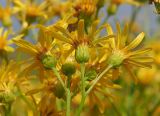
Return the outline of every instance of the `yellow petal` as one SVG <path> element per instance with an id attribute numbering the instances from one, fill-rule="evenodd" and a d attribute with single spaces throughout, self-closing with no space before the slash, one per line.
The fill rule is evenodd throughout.
<path id="1" fill-rule="evenodd" d="M 119 48 L 120 47 L 120 43 L 122 38 L 121 37 L 121 31 L 120 24 L 118 22 L 116 25 L 118 33 L 117 31 L 117 43 L 116 47 Z"/>
<path id="2" fill-rule="evenodd" d="M 146 68 L 151 68 L 150 61 L 149 63 L 147 62 L 138 62 L 133 60 L 129 60 L 125 63 L 128 64 L 126 63 L 131 64 L 139 67 Z"/>
<path id="3" fill-rule="evenodd" d="M 128 36 L 128 31 L 129 29 L 128 24 L 126 24 L 123 31 L 122 35 L 121 46 L 119 47 L 123 48 L 125 48 L 123 47 L 127 44 L 126 43 Z"/>
<path id="4" fill-rule="evenodd" d="M 96 22 L 95 20 L 91 26 L 91 33 L 89 33 L 91 37 L 91 40 L 95 35 L 95 33 L 97 29 L 98 23 L 99 25 L 99 20 L 96 20 Z"/>
<path id="5" fill-rule="evenodd" d="M 84 20 L 80 20 L 78 24 L 78 39 L 84 39 Z"/>
<path id="6" fill-rule="evenodd" d="M 20 47 L 29 51 L 35 54 L 39 53 L 38 52 L 37 48 L 35 47 L 37 46 L 32 45 L 32 44 L 24 40 L 20 39 L 18 40 L 13 40 L 14 43 Z"/>
<path id="7" fill-rule="evenodd" d="M 62 27 L 61 27 L 57 25 L 54 26 L 56 30 L 61 32 L 63 34 L 69 39 L 73 40 L 73 39 L 68 31 Z"/>
<path id="8" fill-rule="evenodd" d="M 124 50 L 131 50 L 135 48 L 141 43 L 143 39 L 145 34 L 143 33 L 145 32 L 143 32 L 139 34 L 129 45 L 124 48 Z"/>
<path id="9" fill-rule="evenodd" d="M 54 32 L 53 30 L 52 35 L 53 37 L 59 40 L 67 43 L 72 44 L 72 41 L 61 34 L 57 32 Z"/>
<path id="10" fill-rule="evenodd" d="M 109 43 L 110 40 L 108 39 L 115 37 L 114 35 L 110 35 L 100 38 L 95 39 L 93 42 L 94 45 L 99 43 L 100 42 L 108 40 Z"/>
<path id="11" fill-rule="evenodd" d="M 108 35 L 114 35 L 112 27 L 108 24 L 107 23 L 106 28 Z M 109 40 L 112 48 L 116 48 L 115 39 L 116 38 L 110 38 L 110 40 Z"/>
<path id="12" fill-rule="evenodd" d="M 151 51 L 153 49 L 149 48 L 144 48 L 146 49 L 138 50 L 134 51 L 130 53 L 128 53 L 128 56 L 136 56 L 139 55 L 137 56 L 145 54 Z"/>
<path id="13" fill-rule="evenodd" d="M 13 52 L 14 50 L 12 47 L 8 46 L 7 45 L 4 49 L 8 52 Z"/>

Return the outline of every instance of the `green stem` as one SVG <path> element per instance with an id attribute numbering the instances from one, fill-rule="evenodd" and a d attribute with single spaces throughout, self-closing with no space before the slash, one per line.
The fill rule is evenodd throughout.
<path id="1" fill-rule="evenodd" d="M 67 88 L 65 85 L 61 77 L 56 68 L 54 68 L 52 69 L 54 73 L 58 79 L 65 90 L 65 91 L 67 95 L 67 104 L 66 111 L 67 109 L 66 113 L 66 116 L 70 116 L 70 110 L 71 98 L 70 85 L 71 77 L 68 77 Z"/>
<path id="2" fill-rule="evenodd" d="M 84 78 L 85 72 L 85 64 L 83 62 L 81 65 L 81 76 L 82 84 L 81 82 L 82 89 L 81 87 L 82 91 L 82 98 L 86 97 L 85 96 L 85 76 Z"/>
<path id="3" fill-rule="evenodd" d="M 82 95 L 81 102 L 76 113 L 76 116 L 80 116 L 81 112 L 82 112 L 85 100 L 86 96 L 85 91 L 85 76 L 84 78 L 85 74 L 85 63 L 84 63 L 80 64 L 80 66 L 81 70 L 80 68 L 81 72 L 81 89 Z"/>
<path id="4" fill-rule="evenodd" d="M 71 95 L 69 87 L 67 90 L 67 109 L 66 116 L 70 116 L 70 112 L 71 106 L 70 108 L 71 104 Z"/>
<path id="5" fill-rule="evenodd" d="M 109 65 L 97 78 L 96 77 L 94 81 L 93 79 L 93 82 L 89 89 L 87 90 L 86 95 L 88 95 L 93 88 L 97 83 L 103 76 L 112 66 Z"/>
<path id="6" fill-rule="evenodd" d="M 63 87 L 66 93 L 68 91 L 61 77 L 56 68 L 54 68 L 52 69 L 54 73 L 60 82 Z"/>
<path id="7" fill-rule="evenodd" d="M 85 101 L 86 97 L 85 95 L 84 97 L 82 96 L 81 102 L 76 113 L 76 116 L 80 116 L 81 112 L 82 112 Z"/>
<path id="8" fill-rule="evenodd" d="M 67 109 L 66 116 L 70 116 L 71 102 L 71 94 L 70 87 L 71 81 L 71 77 L 68 76 L 67 85 Z"/>

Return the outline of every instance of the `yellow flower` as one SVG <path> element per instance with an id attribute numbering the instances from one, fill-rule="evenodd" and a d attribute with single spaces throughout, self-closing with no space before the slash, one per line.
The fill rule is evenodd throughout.
<path id="1" fill-rule="evenodd" d="M 10 26 L 12 22 L 11 19 L 11 17 L 13 13 L 12 14 L 12 9 L 9 7 L 2 8 L 0 5 L 0 19 L 2 22 L 4 26 Z"/>
<path id="2" fill-rule="evenodd" d="M 88 16 L 92 15 L 96 12 L 97 8 L 97 6 L 96 6 L 98 1 L 96 0 L 78 0 L 76 4 L 75 9 L 77 12 L 77 14 L 82 14 Z"/>
<path id="3" fill-rule="evenodd" d="M 39 5 L 33 2 L 26 0 L 25 1 L 19 0 L 13 0 L 14 6 L 13 12 L 14 11 L 16 14 L 17 12 L 19 16 L 21 21 L 24 23 L 26 22 L 30 24 L 32 22 L 36 20 L 36 18 L 43 17 L 43 18 L 47 18 L 47 15 L 45 11 L 46 6 L 46 2 L 43 2 Z"/>
<path id="4" fill-rule="evenodd" d="M 83 52 L 88 52 L 88 46 L 89 48 L 93 48 L 95 49 L 103 43 L 103 44 L 107 42 L 105 41 L 109 39 L 107 38 L 113 37 L 113 35 L 106 36 L 105 34 L 105 36 L 101 36 L 100 33 L 104 28 L 105 30 L 106 25 L 102 25 L 101 27 L 97 28 L 98 26 L 99 21 L 98 20 L 94 22 L 93 23 L 91 26 L 92 27 L 88 29 L 88 33 L 85 33 L 84 20 L 81 20 L 78 22 L 78 26 L 76 30 L 72 32 L 70 32 L 66 29 L 60 26 L 56 25 L 54 26 L 55 30 L 59 31 L 57 32 L 51 30 L 51 32 L 55 38 L 56 39 L 57 39 L 66 43 L 70 45 L 70 49 L 68 50 L 68 54 L 71 54 L 74 50 L 81 51 L 79 47 L 82 47 L 82 50 L 84 46 L 86 50 L 86 51 Z M 88 56 L 88 53 L 85 53 L 82 55 L 78 55 L 83 57 L 83 55 L 84 55 Z"/>
<path id="5" fill-rule="evenodd" d="M 19 90 L 17 89 L 23 90 L 23 93 L 26 89 L 27 85 L 26 81 L 27 82 L 24 78 L 20 78 L 19 76 L 20 68 L 19 64 L 16 63 L 12 61 L 10 61 L 10 62 L 7 66 L 5 65 L 1 65 L 0 70 L 0 96 L 1 102 L 7 103 L 10 102 L 14 101 L 17 96 L 16 93 Z"/>
<path id="6" fill-rule="evenodd" d="M 46 1 L 48 5 L 47 11 L 50 17 L 51 16 L 62 16 L 66 14 L 66 12 L 70 12 L 72 8 L 73 3 L 70 1 L 63 1 L 63 2 L 59 0 L 46 0 Z"/>
<path id="7" fill-rule="evenodd" d="M 56 56 L 58 58 L 60 51 L 58 54 L 57 51 L 58 50 L 56 46 L 53 46 L 56 44 L 53 42 L 53 38 L 50 32 L 48 31 L 50 27 L 42 27 L 41 25 L 39 34 L 38 38 L 38 41 L 36 45 L 35 43 L 35 45 L 26 41 L 22 39 L 15 39 L 13 40 L 15 44 L 19 46 L 22 51 L 25 52 L 31 56 L 31 58 L 27 60 L 26 61 L 27 65 L 28 65 L 25 70 L 27 74 L 29 72 L 30 72 L 35 69 L 38 69 L 39 73 L 39 76 L 42 81 L 46 75 L 47 76 L 48 73 L 49 75 L 52 74 L 52 71 L 47 70 L 44 66 L 43 62 L 42 61 L 44 56 L 46 56 L 46 55 L 55 57 Z M 54 47 L 54 51 L 53 49 Z M 47 71 L 47 74 L 46 73 Z"/>
<path id="8" fill-rule="evenodd" d="M 12 40 L 13 39 L 7 40 L 9 37 L 8 37 L 10 32 L 8 31 L 4 31 L 4 29 L 2 28 L 0 28 L 0 50 L 2 51 L 3 50 L 7 52 L 12 52 L 15 50 L 10 46 L 9 45 L 13 43 Z"/>
<path id="9" fill-rule="evenodd" d="M 116 38 L 111 38 L 110 41 L 110 55 L 108 59 L 108 64 L 115 68 L 117 68 L 122 65 L 123 66 L 127 69 L 130 74 L 131 70 L 131 67 L 129 66 L 136 66 L 145 68 L 146 67 L 151 67 L 151 63 L 153 62 L 153 58 L 147 55 L 150 50 L 151 50 L 150 48 L 140 49 L 136 49 L 142 41 L 144 37 L 144 33 L 143 32 L 138 35 L 133 41 L 128 44 L 125 43 L 129 42 L 126 40 L 129 38 L 128 35 L 128 26 L 126 25 L 123 32 L 122 30 L 121 32 L 120 26 L 121 25 L 117 24 L 117 28 L 118 32 L 117 33 Z M 110 25 L 108 25 L 108 29 L 107 29 L 109 34 L 113 34 L 113 31 Z"/>

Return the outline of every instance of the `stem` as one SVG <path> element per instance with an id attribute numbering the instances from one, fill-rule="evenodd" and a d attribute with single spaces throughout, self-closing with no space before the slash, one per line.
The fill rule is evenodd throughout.
<path id="1" fill-rule="evenodd" d="M 87 96 L 93 88 L 97 83 L 103 76 L 112 66 L 110 64 L 97 78 L 96 77 L 94 81 L 93 79 L 93 83 L 87 91 L 86 94 Z"/>
<path id="2" fill-rule="evenodd" d="M 68 76 L 67 85 L 67 109 L 66 116 L 70 116 L 71 102 L 71 91 L 70 90 L 71 78 L 72 77 Z"/>
<path id="3" fill-rule="evenodd" d="M 82 98 L 86 97 L 85 96 L 85 76 L 84 78 L 85 72 L 85 64 L 83 62 L 81 65 L 81 78 L 82 84 L 81 82 L 82 89 L 81 87 L 82 91 Z"/>
<path id="4" fill-rule="evenodd" d="M 82 96 L 81 102 L 76 113 L 76 116 L 80 116 L 81 113 L 84 105 L 86 96 L 82 97 L 84 96 Z"/>
<path id="5" fill-rule="evenodd" d="M 70 116 L 70 110 L 71 106 L 70 108 L 71 104 L 71 95 L 69 87 L 67 90 L 67 109 L 66 116 Z"/>
<path id="6" fill-rule="evenodd" d="M 80 64 L 80 66 L 81 70 L 80 68 L 81 72 L 81 89 L 82 95 L 81 102 L 76 113 L 76 116 L 80 116 L 81 113 L 83 108 L 86 96 L 85 89 L 85 76 L 84 78 L 85 72 L 85 63 L 84 63 Z"/>
<path id="7" fill-rule="evenodd" d="M 60 76 L 60 75 L 57 70 L 58 69 L 54 68 L 52 69 L 54 73 L 60 82 L 63 87 L 66 93 L 68 91 L 61 77 Z"/>

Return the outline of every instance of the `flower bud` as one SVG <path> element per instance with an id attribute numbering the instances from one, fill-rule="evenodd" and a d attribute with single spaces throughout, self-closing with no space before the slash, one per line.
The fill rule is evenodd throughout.
<path id="1" fill-rule="evenodd" d="M 51 69 L 55 67 L 56 67 L 57 60 L 56 59 L 56 58 L 50 55 L 45 55 L 42 57 L 42 61 L 41 59 L 43 66 L 47 69 Z"/>
<path id="2" fill-rule="evenodd" d="M 91 69 L 92 70 L 87 70 L 85 74 L 85 76 L 87 79 L 87 81 L 91 81 L 96 78 L 97 74 L 97 72 L 95 70 Z"/>
<path id="3" fill-rule="evenodd" d="M 109 58 L 108 60 L 108 64 L 112 66 L 112 67 L 116 67 L 115 68 L 120 66 L 123 62 L 124 58 L 125 58 L 123 53 L 121 51 L 117 50 L 113 51 L 113 52 Z"/>
<path id="4" fill-rule="evenodd" d="M 78 63 L 84 63 L 88 62 L 89 58 L 89 49 L 87 45 L 83 44 L 82 44 L 78 46 L 75 52 L 75 58 Z"/>
<path id="5" fill-rule="evenodd" d="M 59 98 L 63 98 L 65 94 L 65 91 L 63 87 L 60 82 L 57 82 L 54 89 L 53 90 L 54 95 Z"/>
<path id="6" fill-rule="evenodd" d="M 15 95 L 12 93 L 7 93 L 4 92 L 0 93 L 0 100 L 6 103 L 10 103 L 14 101 L 15 99 Z"/>
<path id="7" fill-rule="evenodd" d="M 72 75 L 76 72 L 76 69 L 74 68 L 76 68 L 74 64 L 72 63 L 66 63 L 62 65 L 62 71 L 64 75 L 65 73 L 65 75 L 70 77 Z"/>
<path id="8" fill-rule="evenodd" d="M 109 16 L 114 15 L 117 11 L 117 5 L 116 4 L 112 4 L 108 7 L 107 11 Z"/>

